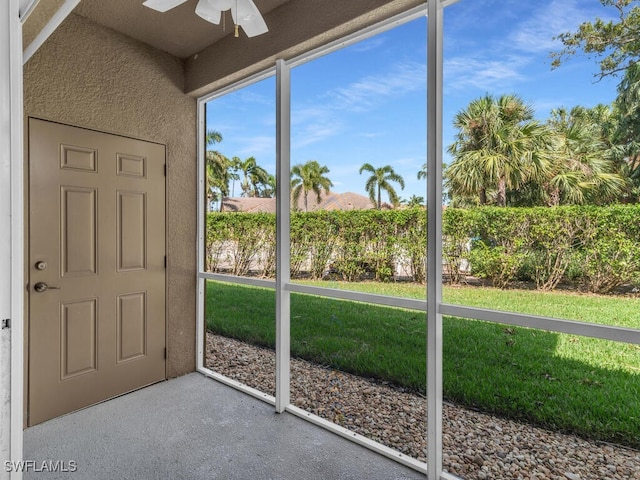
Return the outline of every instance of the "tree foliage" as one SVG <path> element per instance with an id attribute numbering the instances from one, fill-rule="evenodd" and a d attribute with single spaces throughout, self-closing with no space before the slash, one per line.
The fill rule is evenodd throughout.
<path id="1" fill-rule="evenodd" d="M 553 290 L 561 283 L 572 283 L 588 291 L 606 294 L 623 285 L 640 285 L 640 205 L 614 205 L 610 206 L 573 206 L 521 208 L 490 207 L 467 209 L 446 208 L 443 213 L 443 259 L 447 279 L 453 283 L 463 282 L 471 269 L 473 276 L 487 279 L 496 287 L 509 288 L 524 280 L 533 283 L 539 290 Z M 409 277 L 416 282 L 424 282 L 427 250 L 426 214 L 423 208 L 384 211 L 372 210 L 295 212 L 291 218 L 291 274 L 315 278 L 336 277 L 350 282 L 374 278 L 382 281 Z M 274 275 L 275 214 L 257 213 L 208 213 L 206 256 L 208 271 L 225 271 L 239 275 L 256 274 L 269 277 Z"/>
<path id="2" fill-rule="evenodd" d="M 593 21 L 582 23 L 575 32 L 565 32 L 553 38 L 560 40 L 564 46 L 562 50 L 552 53 L 552 66 L 556 68 L 569 58 L 581 52 L 598 58 L 600 72 L 596 75 L 600 78 L 610 75 L 615 75 L 636 64 L 640 58 L 640 6 L 634 4 L 634 0 L 600 0 L 603 6 L 612 8 L 616 10 L 617 21 L 597 18 Z"/>
<path id="3" fill-rule="evenodd" d="M 405 205 L 409 208 L 411 208 L 422 207 L 426 205 L 425 199 L 423 196 L 419 196 L 414 194 L 412 194 L 409 199 L 405 199 L 400 202 L 401 203 Z"/>
<path id="4" fill-rule="evenodd" d="M 207 212 L 213 201 L 219 201 L 221 211 L 224 197 L 235 196 L 235 181 L 241 180 L 242 197 L 272 197 L 275 193 L 275 177 L 258 164 L 254 156 L 242 160 L 236 156 L 229 158 L 218 151 L 209 148 L 223 141 L 222 133 L 211 129 L 206 131 L 205 140 L 205 167 Z M 242 179 L 238 173 L 242 172 Z"/>
<path id="5" fill-rule="evenodd" d="M 621 199 L 625 202 L 637 202 L 640 198 L 640 64 L 634 64 L 628 68 L 617 90 L 618 95 L 613 105 L 615 122 L 612 123 L 611 141 L 613 145 L 612 151 L 613 157 L 617 162 L 620 175 L 628 180 L 627 187 Z"/>
<path id="6" fill-rule="evenodd" d="M 311 160 L 303 164 L 294 165 L 291 169 L 291 193 L 294 209 L 297 209 L 299 199 L 301 195 L 303 196 L 305 213 L 308 209 L 308 196 L 309 192 L 313 192 L 316 196 L 317 203 L 321 203 L 321 194 L 323 190 L 328 194 L 333 184 L 326 174 L 330 172 L 327 166 L 321 166 L 316 160 Z"/>
<path id="7" fill-rule="evenodd" d="M 454 125 L 458 130 L 454 143 L 447 149 L 454 159 L 444 173 L 447 189 L 455 196 L 467 200 L 477 196 L 477 204 L 482 205 L 493 203 L 499 206 L 507 206 L 507 190 L 517 190 L 530 181 L 543 178 L 548 165 L 549 144 L 553 140 L 549 130 L 533 118 L 533 108 L 515 94 L 505 94 L 498 98 L 488 95 L 472 101 L 467 108 L 459 112 L 454 119 Z"/>
<path id="8" fill-rule="evenodd" d="M 456 115 L 454 125 L 459 129 L 454 143 L 448 148 L 454 159 L 444 172 L 445 186 L 454 206 L 492 205 L 501 206 L 550 206 L 584 204 L 605 204 L 617 202 L 629 188 L 622 166 L 628 161 L 617 158 L 612 141 L 618 120 L 614 114 L 615 109 L 602 104 L 592 108 L 574 107 L 569 111 L 564 108 L 554 109 L 546 123 L 542 124 L 533 118 L 533 110 L 516 95 L 504 95 L 497 99 L 490 95 L 471 101 L 468 107 Z"/>
<path id="9" fill-rule="evenodd" d="M 219 200 L 228 194 L 228 185 L 229 181 L 228 172 L 229 159 L 216 150 L 210 150 L 209 147 L 221 142 L 223 138 L 220 132 L 213 130 L 207 130 L 205 138 L 205 144 L 206 148 L 205 157 L 206 197 L 208 211 L 212 201 Z"/>
<path id="10" fill-rule="evenodd" d="M 234 157 L 234 159 L 238 165 L 238 169 L 243 175 L 241 184 L 242 192 L 242 196 L 247 197 L 259 197 L 261 192 L 261 187 L 269 182 L 269 174 L 264 168 L 258 165 L 255 157 L 251 156 L 244 160 Z"/>
<path id="11" fill-rule="evenodd" d="M 611 111 L 602 105 L 591 109 L 576 107 L 569 112 L 563 109 L 554 110 L 548 123 L 556 137 L 556 144 L 551 156 L 551 165 L 545 180 L 544 190 L 546 203 L 550 206 L 556 206 L 562 204 L 609 203 L 615 201 L 624 188 L 624 179 L 616 173 L 609 146 L 603 136 L 603 124 L 605 126 Z"/>
<path id="12" fill-rule="evenodd" d="M 565 32 L 554 38 L 561 40 L 564 46 L 562 50 L 552 53 L 552 65 L 555 69 L 572 56 L 582 53 L 598 59 L 599 71 L 596 75 L 599 79 L 607 76 L 624 75 L 618 86 L 618 95 L 612 106 L 612 112 L 607 122 L 602 123 L 608 130 L 606 138 L 610 145 L 610 159 L 616 164 L 616 172 L 624 180 L 624 184 L 618 193 L 619 200 L 626 203 L 634 203 L 640 201 L 640 63 L 640 7 L 633 0 L 601 0 L 602 5 L 615 10 L 616 20 L 605 20 L 598 18 L 591 22 L 583 22 L 575 32 Z"/>
<path id="13" fill-rule="evenodd" d="M 389 164 L 379 168 L 375 168 L 370 163 L 365 163 L 359 168 L 359 173 L 368 172 L 372 174 L 367 180 L 365 186 L 370 198 L 376 209 L 380 210 L 382 205 L 381 192 L 384 190 L 387 194 L 391 203 L 395 207 L 400 204 L 400 199 L 392 183 L 396 183 L 400 185 L 401 189 L 404 189 L 405 185 L 404 179 L 398 174 L 394 170 Z"/>

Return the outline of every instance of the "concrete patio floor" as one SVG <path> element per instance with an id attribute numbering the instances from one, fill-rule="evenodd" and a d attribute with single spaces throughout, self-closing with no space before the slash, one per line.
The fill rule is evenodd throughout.
<path id="1" fill-rule="evenodd" d="M 425 479 L 424 475 L 288 413 L 277 414 L 272 406 L 198 373 L 160 383 L 27 429 L 24 433 L 24 458 L 35 463 L 24 475 L 24 479 L 71 480 L 129 479 L 133 480 L 170 479 L 269 479 L 280 480 L 385 479 Z M 47 472 L 41 462 L 56 462 L 67 470 L 75 464 L 75 471 Z"/>

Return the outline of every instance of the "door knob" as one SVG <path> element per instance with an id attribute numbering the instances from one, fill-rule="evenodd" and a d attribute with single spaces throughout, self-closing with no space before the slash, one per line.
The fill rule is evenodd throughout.
<path id="1" fill-rule="evenodd" d="M 34 285 L 34 290 L 39 293 L 45 292 L 46 290 L 51 289 L 60 289 L 60 287 L 55 287 L 47 285 L 47 283 L 43 282 L 39 282 Z"/>

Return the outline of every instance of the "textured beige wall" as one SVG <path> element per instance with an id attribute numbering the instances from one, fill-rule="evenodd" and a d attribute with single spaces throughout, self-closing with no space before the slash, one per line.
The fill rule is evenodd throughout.
<path id="1" fill-rule="evenodd" d="M 167 180 L 167 249 L 168 259 L 167 282 L 168 299 L 167 344 L 168 349 L 167 376 L 173 377 L 195 370 L 196 189 L 197 183 L 196 160 L 196 100 L 183 94 L 183 62 L 178 59 L 71 14 L 26 65 L 24 71 L 24 95 L 25 115 L 166 144 L 168 173 Z"/>

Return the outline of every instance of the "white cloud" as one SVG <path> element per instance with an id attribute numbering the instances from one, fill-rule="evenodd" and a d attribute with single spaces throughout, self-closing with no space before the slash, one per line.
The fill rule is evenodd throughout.
<path id="1" fill-rule="evenodd" d="M 307 146 L 338 134 L 342 131 L 341 123 L 336 121 L 331 122 L 323 118 L 319 118 L 314 121 L 311 121 L 294 132 L 294 141 L 292 145 L 293 148 L 298 148 Z"/>
<path id="2" fill-rule="evenodd" d="M 596 1 L 588 2 L 584 0 L 553 0 L 549 2 L 531 3 L 525 7 L 521 5 L 510 7 L 506 4 L 498 17 L 486 20 L 490 22 L 500 22 L 505 33 L 494 41 L 463 43 L 452 36 L 448 50 L 453 51 L 450 46 L 455 45 L 457 56 L 450 57 L 445 56 L 444 72 L 446 89 L 459 89 L 474 88 L 486 91 L 513 89 L 517 88 L 518 84 L 530 78 L 532 63 L 550 62 L 549 53 L 560 50 L 562 46 L 560 42 L 552 38 L 564 32 L 575 31 L 582 22 L 598 17 L 603 18 L 603 7 Z M 460 20 L 459 31 L 465 28 L 464 22 L 470 22 L 472 17 L 465 16 Z M 512 14 L 516 9 L 521 12 L 530 12 L 525 16 Z M 480 3 L 475 14 L 479 15 Z"/>
<path id="3" fill-rule="evenodd" d="M 488 58 L 482 58 L 478 56 L 457 56 L 444 61 L 445 89 L 465 89 L 471 87 L 486 91 L 509 88 L 526 78 L 519 70 L 530 61 L 525 57 L 513 56 L 499 60 Z"/>
<path id="4" fill-rule="evenodd" d="M 292 148 L 299 148 L 307 146 L 338 134 L 342 130 L 341 122 L 335 118 L 335 113 L 325 105 L 313 105 L 305 108 L 296 108 L 292 110 L 292 116 L 291 120 L 292 130 Z"/>
<path id="5" fill-rule="evenodd" d="M 356 134 L 357 137 L 367 138 L 369 139 L 378 138 L 382 137 L 387 136 L 387 132 L 361 132 Z"/>
<path id="6" fill-rule="evenodd" d="M 248 89 L 242 89 L 236 92 L 237 96 L 237 101 L 247 104 L 252 105 L 258 104 L 268 106 L 274 106 L 274 97 L 261 94 L 255 92 Z M 233 95 L 230 96 L 233 98 Z"/>
<path id="7" fill-rule="evenodd" d="M 414 157 L 416 156 L 406 157 L 394 158 L 391 164 L 396 168 L 406 168 L 410 167 L 411 170 L 415 169 L 417 171 L 426 161 L 426 151 L 425 153 L 425 157 Z"/>
<path id="8" fill-rule="evenodd" d="M 298 126 L 313 121 L 317 121 L 319 119 L 327 118 L 329 109 L 326 105 L 319 105 L 315 105 L 304 107 L 296 107 L 295 104 L 291 114 L 291 121 L 293 126 Z"/>
<path id="9" fill-rule="evenodd" d="M 377 36 L 364 41 L 363 41 L 351 47 L 353 52 L 357 52 L 359 53 L 366 52 L 378 49 L 386 43 L 387 38 L 382 36 Z"/>
<path id="10" fill-rule="evenodd" d="M 235 137 L 234 140 L 237 145 L 241 145 L 243 146 L 235 150 L 234 154 L 244 159 L 246 157 L 253 156 L 259 160 L 265 157 L 273 157 L 275 154 L 275 138 L 272 136 L 264 136 L 256 135 L 258 136 L 246 137 Z"/>
<path id="11" fill-rule="evenodd" d="M 328 97 L 332 100 L 333 108 L 338 109 L 353 109 L 361 111 L 369 110 L 382 101 L 392 97 L 396 97 L 425 88 L 426 80 L 426 65 L 418 62 L 403 62 L 393 66 L 382 74 L 368 76 L 343 88 L 339 88 L 327 93 Z"/>
<path id="12" fill-rule="evenodd" d="M 530 18 L 516 25 L 513 32 L 508 37 L 508 42 L 523 52 L 549 52 L 561 48 L 561 44 L 552 38 L 563 32 L 576 30 L 579 24 L 586 20 L 590 20 L 601 14 L 600 10 L 585 8 L 584 0 L 579 6 L 577 0 L 554 0 L 543 8 L 538 9 Z"/>
<path id="13" fill-rule="evenodd" d="M 405 62 L 394 65 L 381 74 L 367 76 L 346 86 L 327 91 L 322 95 L 310 100 L 305 106 L 292 109 L 292 128 L 295 140 L 294 147 L 306 146 L 337 135 L 344 132 L 345 123 L 342 119 L 344 113 L 369 111 L 378 107 L 391 99 L 426 88 L 426 66 L 417 62 Z M 378 132 L 363 132 L 359 135 L 372 138 L 381 134 Z"/>

